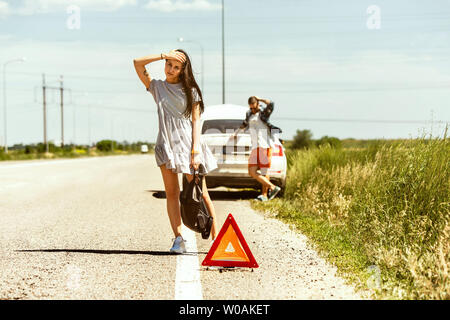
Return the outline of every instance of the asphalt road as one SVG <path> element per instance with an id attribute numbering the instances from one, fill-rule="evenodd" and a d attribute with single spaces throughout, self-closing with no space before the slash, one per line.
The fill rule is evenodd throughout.
<path id="1" fill-rule="evenodd" d="M 219 227 L 223 224 L 229 212 L 233 214 L 260 267 L 256 269 L 213 270 L 200 266 L 211 244 L 199 235 L 186 231 L 188 254 L 179 256 L 168 254 L 173 239 L 166 211 L 166 203 L 162 178 L 153 155 L 140 155 L 54 160 L 10 161 L 0 163 L 0 299 L 361 299 L 360 295 L 335 275 L 336 269 L 325 262 L 309 245 L 306 237 L 293 231 L 281 222 L 253 211 L 248 201 L 258 194 L 250 191 L 228 191 L 224 188 L 209 190 L 217 210 Z"/>

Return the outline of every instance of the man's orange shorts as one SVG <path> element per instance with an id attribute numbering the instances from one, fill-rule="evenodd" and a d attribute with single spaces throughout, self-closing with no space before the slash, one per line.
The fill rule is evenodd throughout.
<path id="1" fill-rule="evenodd" d="M 270 148 L 261 148 L 259 147 L 255 149 L 252 149 L 248 162 L 248 167 L 256 166 L 260 168 L 270 168 L 271 164 L 272 153 L 272 149 Z"/>

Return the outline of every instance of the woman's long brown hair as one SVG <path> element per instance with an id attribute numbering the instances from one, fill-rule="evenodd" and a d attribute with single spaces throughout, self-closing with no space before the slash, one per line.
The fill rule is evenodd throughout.
<path id="1" fill-rule="evenodd" d="M 201 100 L 199 101 L 200 107 L 200 115 L 204 110 L 204 106 L 202 94 L 200 89 L 195 79 L 193 74 L 192 67 L 190 59 L 188 55 L 184 50 L 180 49 L 175 50 L 182 52 L 186 57 L 186 61 L 180 75 L 180 79 L 182 83 L 183 90 L 186 96 L 187 101 L 185 110 L 183 114 L 186 118 L 190 117 L 192 113 L 193 101 L 194 98 L 193 93 L 193 87 L 196 90 Z"/>

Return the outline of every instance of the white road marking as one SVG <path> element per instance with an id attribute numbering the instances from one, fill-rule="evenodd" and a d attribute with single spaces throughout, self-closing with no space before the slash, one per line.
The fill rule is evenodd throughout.
<path id="1" fill-rule="evenodd" d="M 197 247 L 195 233 L 183 225 L 182 226 L 182 235 L 186 242 L 186 247 L 187 253 L 192 253 L 190 254 L 182 254 L 177 257 L 177 262 L 175 286 L 175 300 L 203 300 L 199 269 L 198 256 L 192 254 L 197 252 Z"/>

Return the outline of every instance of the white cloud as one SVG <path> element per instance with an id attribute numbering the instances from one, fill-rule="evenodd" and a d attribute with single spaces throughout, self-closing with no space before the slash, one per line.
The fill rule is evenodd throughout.
<path id="1" fill-rule="evenodd" d="M 138 0 L 72 0 L 67 2 L 60 0 L 36 0 L 8 1 L 0 0 L 0 18 L 12 15 L 27 15 L 42 14 L 56 12 L 64 12 L 69 5 L 74 5 L 78 6 L 83 10 L 108 12 L 117 10 L 127 6 L 134 6 L 138 4 Z M 165 12 L 182 11 L 189 11 L 220 10 L 221 4 L 214 4 L 207 0 L 151 0 L 143 7 L 146 9 Z"/>
<path id="2" fill-rule="evenodd" d="M 0 16 L 2 16 L 2 12 L 5 11 L 4 16 L 9 14 L 26 15 L 30 15 L 63 11 L 70 5 L 74 5 L 79 6 L 82 10 L 99 11 L 114 11 L 122 7 L 132 5 L 136 5 L 137 0 L 71 0 L 70 2 L 66 2 L 59 0 L 23 0 L 20 5 L 10 6 L 4 1 L 0 1 Z M 17 4 L 17 2 L 13 3 Z"/>
<path id="3" fill-rule="evenodd" d="M 9 5 L 8 3 L 4 1 L 0 1 L 0 18 L 5 16 L 9 14 L 10 10 Z"/>
<path id="4" fill-rule="evenodd" d="M 165 12 L 182 11 L 197 11 L 206 10 L 204 11 L 213 10 L 217 10 L 221 9 L 221 5 L 217 4 L 213 4 L 206 0 L 194 0 L 190 1 L 182 0 L 150 0 L 144 7 L 147 9 Z"/>

